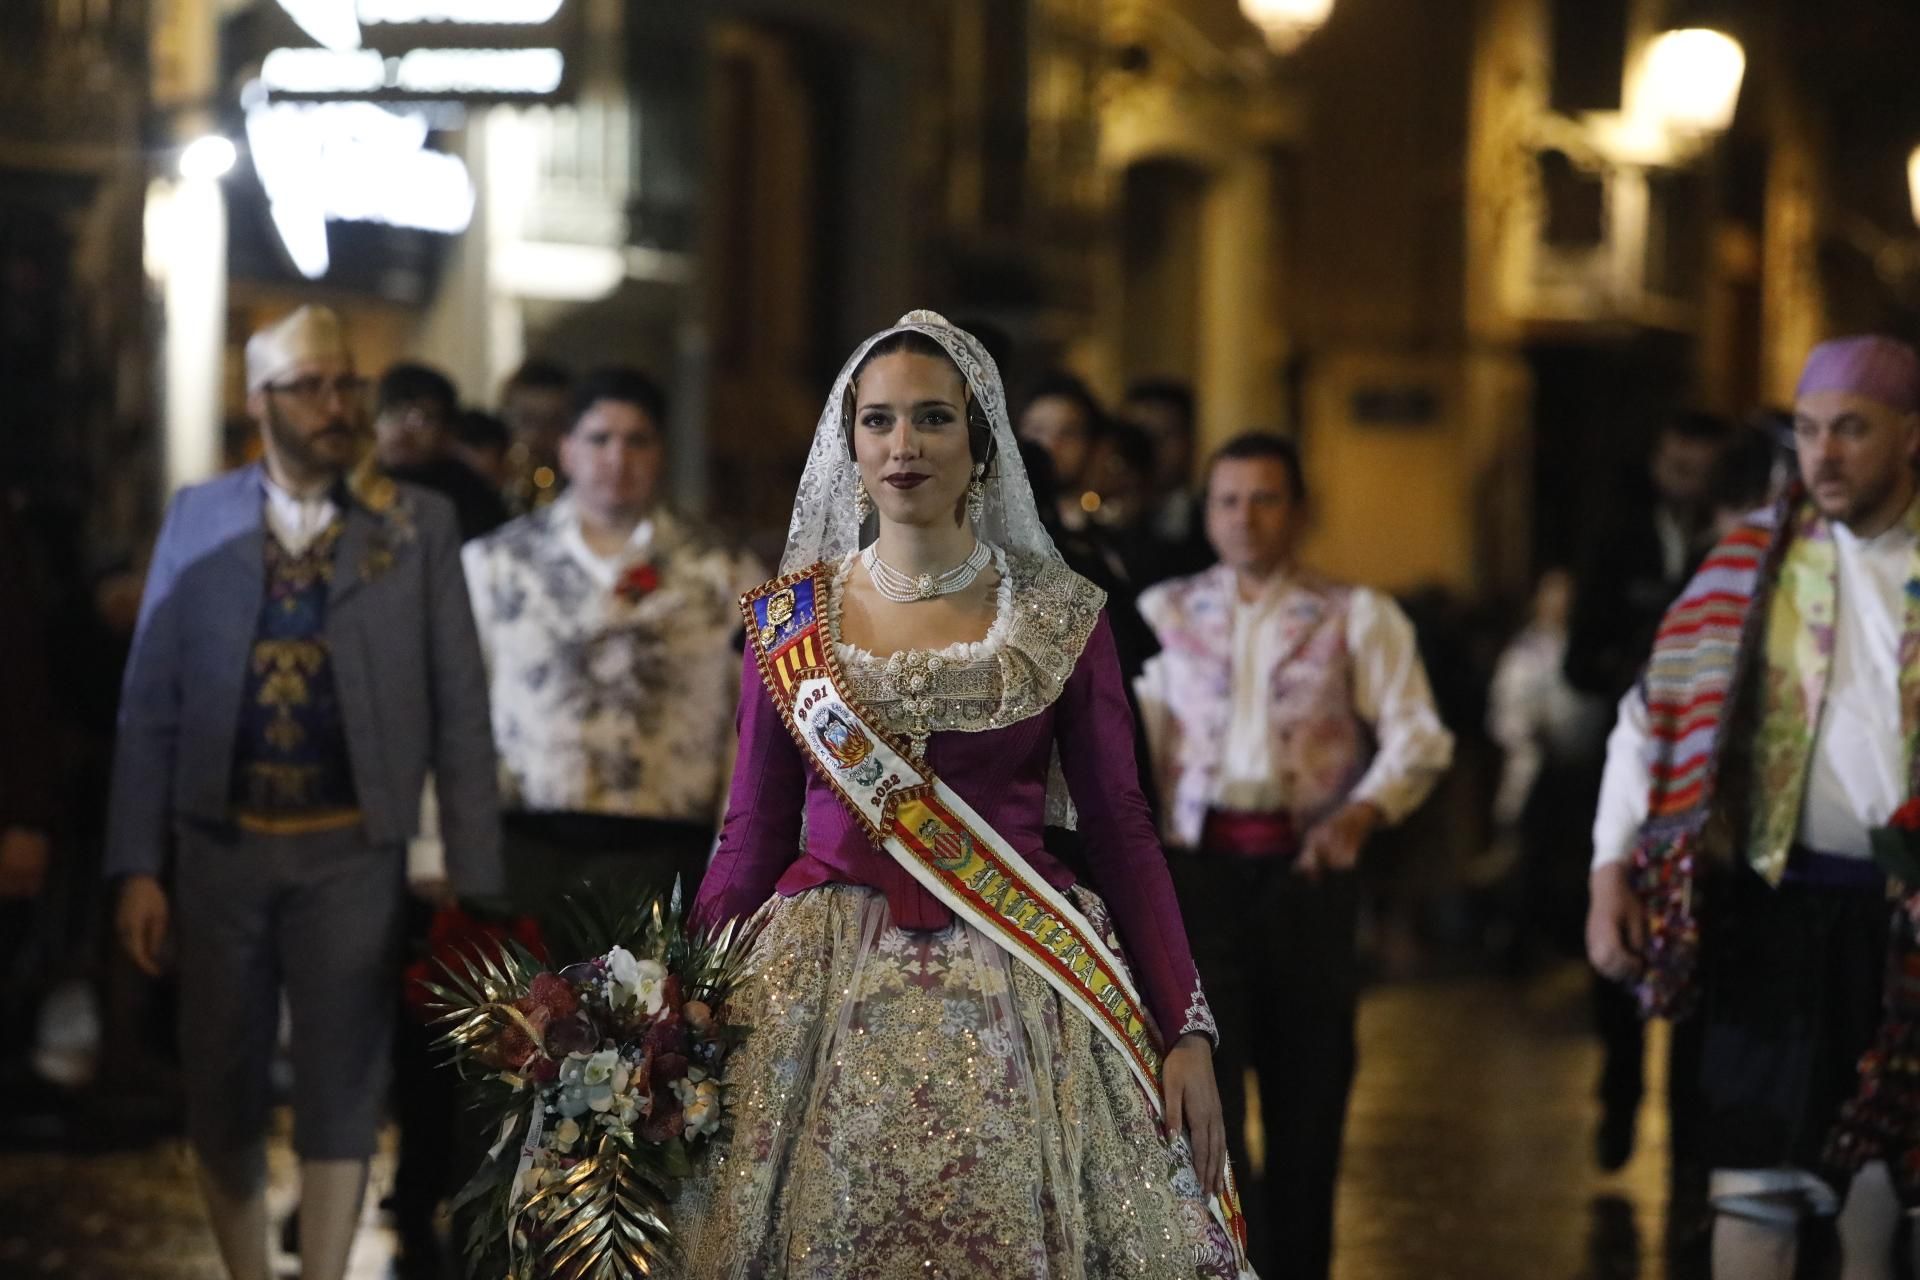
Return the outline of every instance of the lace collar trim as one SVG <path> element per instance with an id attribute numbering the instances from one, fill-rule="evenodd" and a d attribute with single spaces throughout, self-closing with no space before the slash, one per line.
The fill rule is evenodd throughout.
<path id="1" fill-rule="evenodd" d="M 951 644 L 939 650 L 904 650 L 883 657 L 840 639 L 841 591 L 853 559 L 848 557 L 834 570 L 827 614 L 829 632 L 856 695 L 887 727 L 906 736 L 918 753 L 931 733 L 946 731 L 979 732 L 1005 727 L 1036 715 L 1058 699 L 1097 623 L 1106 597 L 1099 589 L 1064 566 L 1042 557 L 1009 556 L 996 548 L 995 563 L 1000 572 L 994 621 L 983 640 Z"/>

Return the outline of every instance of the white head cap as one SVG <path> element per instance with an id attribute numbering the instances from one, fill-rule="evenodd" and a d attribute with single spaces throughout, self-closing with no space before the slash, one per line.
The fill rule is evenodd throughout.
<path id="1" fill-rule="evenodd" d="M 276 323 L 254 333 L 246 344 L 245 355 L 247 391 L 257 391 L 283 373 L 304 362 L 333 359 L 351 363 L 342 324 L 337 314 L 328 307 L 307 305 L 299 308 Z"/>

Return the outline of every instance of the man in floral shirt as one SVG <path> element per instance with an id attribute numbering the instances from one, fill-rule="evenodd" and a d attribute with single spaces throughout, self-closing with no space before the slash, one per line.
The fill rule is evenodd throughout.
<path id="1" fill-rule="evenodd" d="M 657 501 L 665 466 L 665 399 L 656 384 L 635 370 L 610 369 L 588 375 L 577 387 L 574 420 L 559 449 L 568 489 L 555 502 L 467 546 L 464 560 L 493 693 L 493 717 L 506 819 L 509 891 L 520 906 L 538 911 L 591 875 L 618 871 L 666 882 L 679 875 L 690 902 L 709 851 L 725 783 L 738 678 L 739 594 L 767 576 L 750 558 L 729 551 Z"/>

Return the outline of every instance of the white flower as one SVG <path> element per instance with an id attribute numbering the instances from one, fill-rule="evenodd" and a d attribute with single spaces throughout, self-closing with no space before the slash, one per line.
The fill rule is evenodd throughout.
<path id="1" fill-rule="evenodd" d="M 685 1108 L 685 1137 L 690 1140 L 697 1136 L 712 1134 L 719 1129 L 721 1118 L 721 1099 L 719 1085 L 713 1081 L 705 1081 L 698 1086 L 696 1100 Z"/>
<path id="2" fill-rule="evenodd" d="M 615 983 L 628 988 L 637 987 L 639 961 L 623 947 L 615 946 L 608 953 L 606 958 L 611 978 Z"/>
<path id="3" fill-rule="evenodd" d="M 637 987 L 638 998 L 649 1016 L 658 1014 L 664 1006 L 664 984 L 669 974 L 664 966 L 654 960 L 640 961 L 641 979 Z"/>
<path id="4" fill-rule="evenodd" d="M 583 1083 L 594 1086 L 611 1083 L 615 1069 L 619 1064 L 619 1053 L 613 1049 L 604 1049 L 587 1057 L 582 1074 Z"/>
<path id="5" fill-rule="evenodd" d="M 683 1108 L 684 1138 L 690 1142 L 697 1136 L 713 1134 L 719 1128 L 722 1110 L 720 1086 L 717 1080 L 703 1078 L 705 1074 L 695 1069 L 690 1071 L 688 1077 L 674 1082 L 673 1088 Z"/>
<path id="6" fill-rule="evenodd" d="M 607 954 L 609 973 L 614 986 L 614 1001 L 616 1005 L 631 1002 L 638 1003 L 649 1017 L 658 1014 L 664 1003 L 664 984 L 668 974 L 664 966 L 652 959 L 638 960 L 623 948 L 615 947 Z"/>
<path id="7" fill-rule="evenodd" d="M 610 1080 L 614 1065 L 618 1060 L 617 1050 L 604 1050 L 592 1055 L 572 1053 L 561 1064 L 555 1106 L 564 1117 L 578 1117 L 588 1111 L 603 1112 L 612 1104 L 613 1092 Z"/>
<path id="8" fill-rule="evenodd" d="M 554 1130 L 554 1144 L 559 1150 L 566 1151 L 581 1137 L 581 1129 L 575 1119 L 568 1117 L 562 1119 Z"/>

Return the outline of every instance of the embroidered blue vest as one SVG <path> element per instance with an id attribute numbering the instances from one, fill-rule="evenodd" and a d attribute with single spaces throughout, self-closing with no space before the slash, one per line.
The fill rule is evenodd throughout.
<path id="1" fill-rule="evenodd" d="M 236 817 L 243 827 L 280 831 L 319 829 L 357 822 L 358 811 L 345 730 L 324 629 L 335 546 L 344 525 L 338 520 L 298 555 L 290 554 L 270 532 L 266 539 L 266 586 L 248 667 L 236 743 L 232 798 Z"/>

